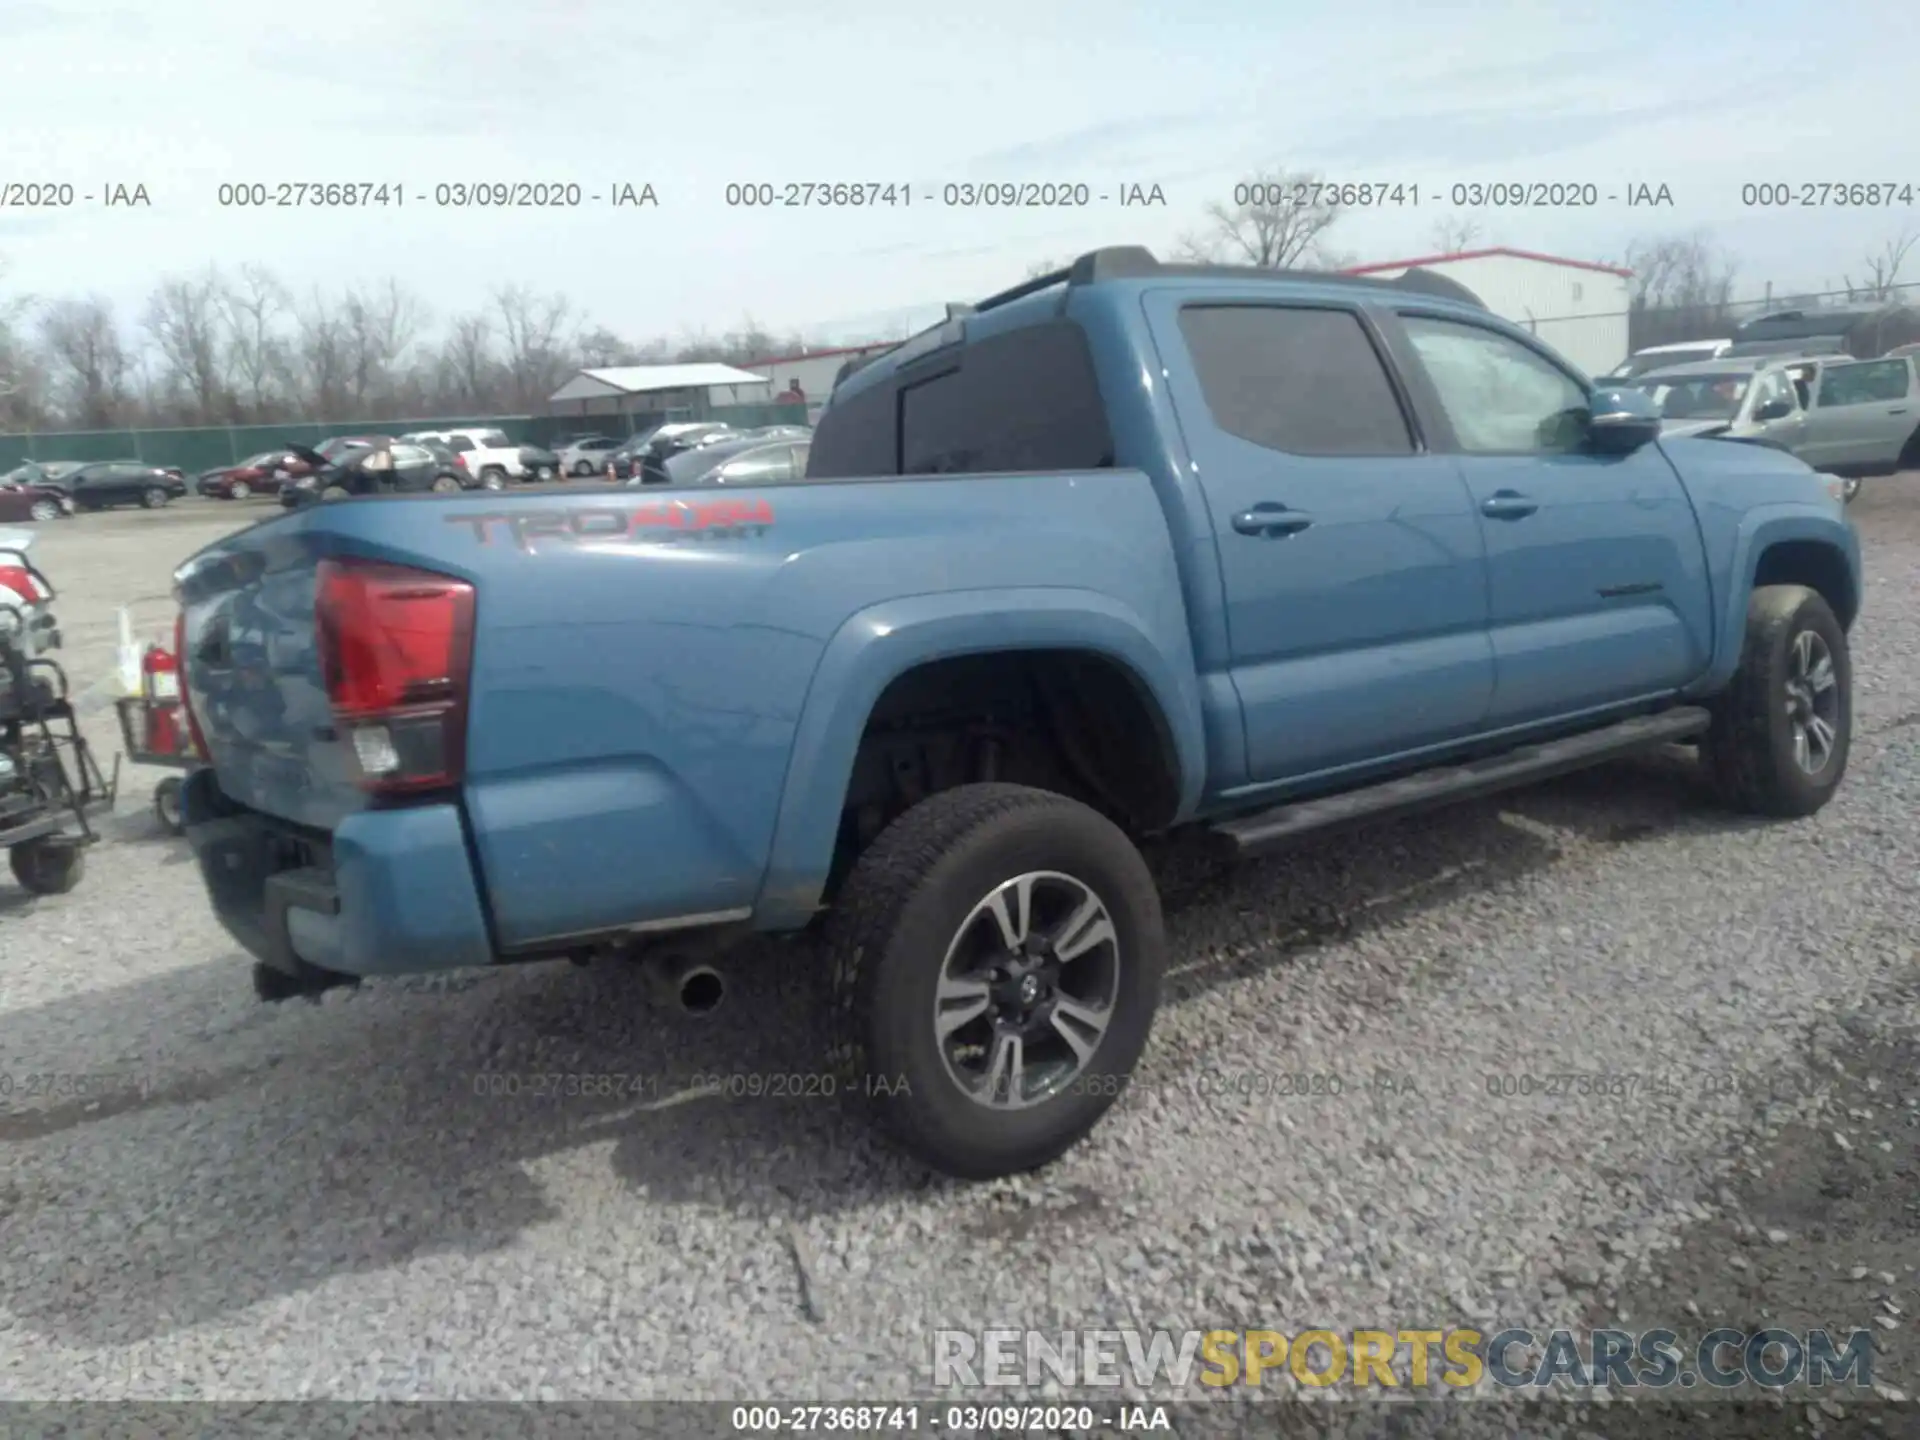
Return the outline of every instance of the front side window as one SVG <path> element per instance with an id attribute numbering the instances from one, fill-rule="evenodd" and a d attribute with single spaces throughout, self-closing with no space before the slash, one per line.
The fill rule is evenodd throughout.
<path id="1" fill-rule="evenodd" d="M 1584 442 L 1584 417 L 1589 403 L 1585 389 L 1560 369 L 1528 347 L 1503 334 L 1471 324 L 1409 314 L 1402 319 L 1411 345 L 1428 375 L 1463 451 L 1478 454 L 1566 453 Z"/>
<path id="2" fill-rule="evenodd" d="M 1897 359 L 1828 366 L 1824 371 L 1817 403 L 1821 408 L 1891 402 L 1906 398 L 1909 386 L 1910 373 L 1906 360 Z"/>

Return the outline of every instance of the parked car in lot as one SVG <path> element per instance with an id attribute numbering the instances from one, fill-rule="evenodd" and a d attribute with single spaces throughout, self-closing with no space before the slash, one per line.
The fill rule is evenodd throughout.
<path id="1" fill-rule="evenodd" d="M 805 477 L 809 448 L 808 442 L 783 439 L 768 440 L 756 435 L 695 447 L 668 458 L 659 479 L 650 483 L 736 485 L 785 483 Z M 638 478 L 625 482 L 632 487 L 647 482 Z"/>
<path id="2" fill-rule="evenodd" d="M 521 457 L 521 448 L 501 430 L 468 428 L 443 431 L 414 432 L 399 438 L 412 442 L 427 440 L 442 444 L 455 453 L 461 465 L 481 481 L 484 488 L 501 489 L 507 481 L 526 478 L 527 472 Z"/>
<path id="3" fill-rule="evenodd" d="M 256 495 L 276 495 L 286 481 L 301 478 L 311 473 L 313 465 L 292 450 L 283 448 L 250 456 L 235 466 L 202 474 L 199 483 L 200 493 L 211 498 L 241 501 Z"/>
<path id="4" fill-rule="evenodd" d="M 281 504 L 294 510 L 319 501 L 344 499 L 364 495 L 407 493 L 451 493 L 483 487 L 480 481 L 455 462 L 457 458 L 446 448 L 427 442 L 412 443 L 401 439 L 384 445 L 343 449 L 340 458 L 329 462 L 321 454 L 297 446 L 289 447 L 309 463 L 311 473 L 282 487 Z M 389 468 L 379 468 L 378 456 L 390 461 Z"/>
<path id="5" fill-rule="evenodd" d="M 37 485 L 48 485 L 58 488 L 67 476 L 81 467 L 82 462 L 40 462 L 29 460 L 0 475 L 0 485 L 22 486 Z"/>
<path id="6" fill-rule="evenodd" d="M 1765 816 L 1810 816 L 1833 797 L 1846 770 L 1853 719 L 1848 634 L 1861 602 L 1860 542 L 1826 481 L 1788 453 L 1714 438 L 1667 438 L 1646 395 L 1593 384 L 1523 328 L 1406 282 L 1178 265 L 1132 248 L 1101 251 L 979 303 L 848 376 L 826 402 L 803 484 L 619 501 L 588 489 L 489 500 L 319 505 L 215 541 L 177 571 L 184 700 L 212 764 L 186 781 L 186 828 L 216 915 L 249 953 L 263 999 L 310 995 L 361 977 L 607 954 L 640 959 L 690 1008 L 719 1002 L 726 950 L 754 932 L 795 932 L 822 918 L 832 980 L 835 1077 L 929 1165 L 974 1178 L 1034 1168 L 1074 1146 L 1124 1090 L 1150 1033 L 1165 967 L 1165 924 L 1139 839 L 1193 826 L 1229 854 L 1260 854 L 1331 827 L 1464 799 L 1672 742 L 1692 742 L 1724 803 Z"/>
<path id="7" fill-rule="evenodd" d="M 47 521 L 72 516 L 75 504 L 69 495 L 57 486 L 41 483 L 14 483 L 0 476 L 0 522 Z"/>
<path id="8" fill-rule="evenodd" d="M 664 475 L 660 467 L 672 456 L 702 444 L 717 443 L 738 433 L 729 425 L 719 422 L 673 422 L 661 425 L 634 438 L 609 455 L 607 473 L 609 480 L 628 481 L 641 472 L 651 472 L 649 483 L 660 483 Z"/>
<path id="9" fill-rule="evenodd" d="M 70 495 L 77 511 L 94 511 L 135 503 L 150 509 L 159 508 L 187 494 L 186 480 L 165 469 L 134 460 L 118 460 L 84 464 L 52 483 Z"/>
<path id="10" fill-rule="evenodd" d="M 520 447 L 520 460 L 525 477 L 531 482 L 540 483 L 551 481 L 563 473 L 559 454 L 542 446 L 527 444 Z"/>
<path id="11" fill-rule="evenodd" d="M 570 436 L 558 449 L 558 461 L 561 473 L 568 476 L 581 477 L 604 471 L 608 457 L 623 444 L 622 440 L 603 435 Z"/>
<path id="12" fill-rule="evenodd" d="M 1679 342 L 1646 347 L 1633 353 L 1627 359 L 1600 378 L 1603 382 L 1624 383 L 1648 372 L 1683 364 L 1716 359 L 1724 355 L 1734 343 L 1729 339 Z"/>
<path id="13" fill-rule="evenodd" d="M 1857 495 L 1861 479 L 1920 466 L 1920 358 L 1906 355 L 1859 361 L 1849 357 L 1817 356 L 1790 359 L 1724 360 L 1651 372 L 1633 382 L 1661 407 L 1666 434 L 1716 434 L 1771 443 L 1787 450 L 1815 469 L 1844 478 L 1843 496 L 1850 501 Z"/>

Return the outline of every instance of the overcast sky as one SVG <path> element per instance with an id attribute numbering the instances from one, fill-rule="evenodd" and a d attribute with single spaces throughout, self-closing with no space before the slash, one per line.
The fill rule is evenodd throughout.
<path id="1" fill-rule="evenodd" d="M 38 295 L 101 292 L 133 314 L 156 279 L 208 265 L 265 264 L 302 290 L 398 276 L 443 317 L 514 281 L 566 292 L 591 320 L 636 338 L 734 327 L 748 314 L 766 327 L 842 339 L 935 301 L 971 298 L 1019 280 L 1034 261 L 1116 242 L 1168 247 L 1247 172 L 1270 166 L 1420 186 L 1422 204 L 1349 215 L 1331 239 L 1363 261 L 1424 254 L 1452 184 L 1497 179 L 1670 187 L 1671 210 L 1481 211 L 1482 240 L 1589 259 L 1616 259 L 1635 235 L 1705 228 L 1740 255 L 1749 287 L 1835 284 L 1920 210 L 1743 209 L 1743 182 L 1888 180 L 1920 186 L 1920 7 L 1908 1 L 1680 0 L 1658 7 L 1545 4 L 1226 3 L 1222 0 L 977 0 L 971 4 L 643 4 L 636 0 L 349 0 L 267 7 L 254 0 L 0 0 L 0 182 L 65 182 L 96 196 L 111 183 L 146 186 L 151 209 L 0 210 L 0 285 Z M 961 211 L 927 203 L 947 181 L 1085 182 L 1094 193 L 1159 184 L 1167 208 Z M 222 181 L 398 181 L 407 195 L 401 209 L 333 212 L 221 209 Z M 910 208 L 841 211 L 729 210 L 729 181 L 911 181 Z M 516 212 L 435 209 L 436 184 L 495 180 L 576 183 L 600 205 Z M 618 183 L 654 186 L 658 208 L 614 209 L 604 199 Z"/>

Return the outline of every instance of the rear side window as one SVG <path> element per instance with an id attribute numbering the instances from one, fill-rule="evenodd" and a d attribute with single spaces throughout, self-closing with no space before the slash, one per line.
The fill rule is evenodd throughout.
<path id="1" fill-rule="evenodd" d="M 1413 437 L 1382 363 L 1357 316 L 1347 311 L 1261 305 L 1183 307 L 1180 322 L 1211 417 L 1222 430 L 1266 448 L 1299 455 L 1370 456 L 1412 454 Z"/>
<path id="2" fill-rule="evenodd" d="M 448 448 L 457 453 L 464 453 L 472 451 L 475 447 L 473 443 L 466 435 L 452 435 L 447 442 Z"/>
<path id="3" fill-rule="evenodd" d="M 1060 320 L 1021 328 L 967 345 L 954 355 L 959 367 L 930 376 L 883 384 L 847 403 L 828 406 L 812 438 L 807 474 L 818 477 L 1096 469 L 1114 465 L 1113 444 L 1084 336 L 1075 322 Z"/>

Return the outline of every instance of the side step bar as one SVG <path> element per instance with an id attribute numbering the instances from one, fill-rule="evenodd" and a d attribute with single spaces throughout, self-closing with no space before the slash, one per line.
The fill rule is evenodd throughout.
<path id="1" fill-rule="evenodd" d="M 1577 770 L 1633 752 L 1694 737 L 1709 728 L 1711 714 L 1701 707 L 1680 707 L 1555 740 L 1523 745 L 1513 750 L 1463 764 L 1440 766 L 1349 792 L 1295 802 L 1215 823 L 1209 833 L 1233 854 L 1247 857 L 1284 844 L 1299 836 L 1347 824 L 1402 815 L 1456 801 L 1478 797 Z"/>

